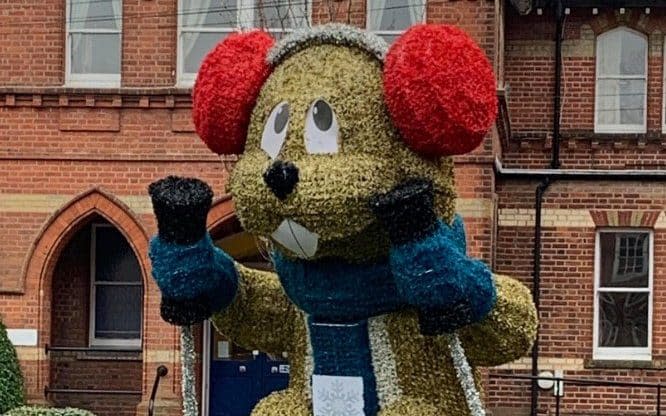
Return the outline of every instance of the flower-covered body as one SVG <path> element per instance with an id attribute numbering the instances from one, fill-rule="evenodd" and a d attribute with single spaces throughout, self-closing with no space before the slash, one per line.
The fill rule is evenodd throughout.
<path id="1" fill-rule="evenodd" d="M 501 364 L 518 358 L 528 350 L 536 332 L 536 316 L 527 288 L 507 277 L 494 275 L 485 264 L 467 256 L 463 222 L 454 214 L 455 198 L 451 155 L 468 151 L 477 146 L 495 115 L 494 79 L 482 52 L 464 33 L 455 28 L 422 26 L 409 31 L 387 53 L 381 39 L 352 28 L 334 26 L 291 34 L 274 47 L 261 31 L 232 36 L 219 45 L 203 63 L 194 93 L 195 121 L 201 138 L 217 153 L 243 152 L 231 175 L 230 188 L 241 224 L 247 231 L 273 240 L 275 273 L 248 269 L 236 263 L 198 232 L 194 239 L 174 217 L 183 216 L 178 200 L 155 205 L 173 208 L 174 215 L 158 215 L 160 234 L 151 244 L 152 267 L 163 295 L 162 314 L 170 322 L 188 324 L 212 315 L 216 328 L 242 347 L 276 353 L 288 352 L 291 367 L 289 388 L 261 400 L 252 416 L 320 415 L 345 406 L 347 414 L 380 415 L 470 415 L 469 391 L 479 382 L 474 369 L 466 380 L 460 372 L 460 360 L 475 367 Z M 202 198 L 185 198 L 198 212 L 209 203 L 208 192 L 184 180 L 173 185 L 175 194 L 201 194 Z M 460 342 L 466 353 L 452 348 Z M 422 70 L 408 67 L 414 61 Z"/>

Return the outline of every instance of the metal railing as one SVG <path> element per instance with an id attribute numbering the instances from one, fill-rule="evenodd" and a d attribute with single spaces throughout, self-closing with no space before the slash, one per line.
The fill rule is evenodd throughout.
<path id="1" fill-rule="evenodd" d="M 161 378 L 168 374 L 168 370 L 166 366 L 160 365 L 157 369 L 155 378 L 149 401 L 148 410 L 148 416 L 153 416 L 155 399 L 158 389 Z"/>
<path id="2" fill-rule="evenodd" d="M 499 379 L 524 380 L 533 382 L 544 381 L 552 381 L 554 386 L 561 386 L 558 388 L 562 391 L 565 385 L 595 387 L 615 387 L 638 388 L 655 389 L 656 411 L 656 416 L 661 416 L 661 392 L 664 385 L 659 383 L 623 382 L 621 381 L 594 379 L 575 378 L 554 376 L 542 376 L 503 374 L 490 373 L 488 377 Z M 560 416 L 561 408 L 561 402 L 564 394 L 554 393 L 555 401 L 555 416 Z"/>
<path id="3" fill-rule="evenodd" d="M 50 394 L 75 394 L 98 395 L 140 395 L 143 393 L 141 391 L 129 390 L 116 390 L 94 389 L 86 389 L 64 388 L 51 388 L 47 386 L 44 389 L 44 394 L 46 398 Z"/>

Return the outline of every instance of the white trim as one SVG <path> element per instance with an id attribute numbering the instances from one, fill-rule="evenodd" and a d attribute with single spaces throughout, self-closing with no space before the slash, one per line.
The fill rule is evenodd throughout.
<path id="1" fill-rule="evenodd" d="M 176 86 L 184 88 L 192 87 L 196 79 L 197 73 L 192 73 L 184 72 L 184 68 L 183 33 L 212 33 L 227 34 L 237 32 L 241 30 L 248 30 L 253 28 L 247 24 L 253 22 L 256 5 L 256 0 L 236 0 L 236 25 L 223 27 L 191 27 L 183 28 L 183 0 L 177 0 L 178 6 L 177 41 Z M 287 33 L 292 32 L 294 28 L 285 29 L 279 28 L 265 28 L 264 30 L 270 33 Z M 307 0 L 308 23 L 311 21 L 312 11 L 312 0 Z"/>
<path id="2" fill-rule="evenodd" d="M 70 29 L 70 2 L 74 0 L 66 0 L 65 31 L 65 76 L 64 87 L 84 87 L 107 88 L 119 88 L 121 84 L 122 60 L 122 39 L 123 17 L 123 0 L 120 0 L 120 16 L 118 16 L 118 29 Z M 120 72 L 117 74 L 71 74 L 71 33 L 110 34 L 119 34 L 119 46 Z"/>
<path id="3" fill-rule="evenodd" d="M 398 36 L 402 34 L 406 30 L 370 30 L 370 19 L 372 7 L 372 0 L 366 0 L 366 16 L 365 29 L 369 32 L 381 37 L 384 39 L 384 36 Z M 423 10 L 421 23 L 427 23 L 427 1 L 425 1 L 423 5 Z M 419 23 L 420 22 L 415 22 L 411 25 Z M 408 5 L 404 7 L 409 7 Z"/>
<path id="4" fill-rule="evenodd" d="M 619 133 L 646 133 L 647 129 L 647 114 L 648 110 L 647 106 L 648 82 L 648 64 L 649 46 L 647 36 L 642 33 L 625 26 L 620 26 L 598 35 L 595 42 L 595 94 L 594 117 L 594 133 L 608 133 L 612 134 Z M 643 120 L 642 124 L 600 124 L 598 120 L 599 116 L 599 81 L 605 79 L 626 79 L 645 80 L 643 93 L 644 97 L 643 108 Z M 631 75 L 619 75 L 615 76 L 606 74 L 602 75 L 599 74 L 600 64 L 599 42 L 602 37 L 616 31 L 624 31 L 632 33 L 641 37 L 645 42 L 645 73 L 643 76 Z"/>
<path id="5" fill-rule="evenodd" d="M 111 224 L 91 224 L 91 231 L 90 254 L 90 269 L 89 273 L 90 295 L 89 309 L 88 313 L 89 317 L 89 346 L 94 346 L 116 348 L 134 347 L 141 350 L 142 345 L 143 327 L 140 328 L 138 338 L 130 339 L 122 339 L 100 338 L 95 338 L 96 294 L 96 277 L 95 273 L 96 267 L 96 232 L 97 228 L 116 228 Z M 137 286 L 143 286 L 142 281 L 136 283 Z M 129 286 L 134 284 L 130 282 L 122 284 Z M 109 285 L 118 284 L 114 282 L 110 282 Z M 143 315 L 141 321 L 141 326 L 143 326 Z M 143 312 L 143 304 L 141 309 Z"/>
<path id="6" fill-rule="evenodd" d="M 391 346 L 386 321 L 386 315 L 369 318 L 367 322 L 371 356 L 373 368 L 375 369 L 376 389 L 380 408 L 386 408 L 399 399 L 403 394 L 402 387 L 395 381 L 398 380 L 397 371 L 397 366 L 394 353 Z"/>
<path id="7" fill-rule="evenodd" d="M 595 237 L 595 248 L 593 312 L 593 358 L 603 360 L 651 360 L 652 342 L 653 298 L 654 234 L 653 230 L 644 228 L 606 228 L 597 230 Z M 648 234 L 649 249 L 648 254 L 648 288 L 602 288 L 601 292 L 642 292 L 648 294 L 648 314 L 647 347 L 599 347 L 599 319 L 600 267 L 601 256 L 600 237 L 601 233 L 641 233 Z"/>

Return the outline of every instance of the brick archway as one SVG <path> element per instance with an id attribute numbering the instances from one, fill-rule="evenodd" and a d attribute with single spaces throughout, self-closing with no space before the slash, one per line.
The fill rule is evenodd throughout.
<path id="1" fill-rule="evenodd" d="M 37 310 L 37 323 L 39 347 L 43 348 L 50 342 L 51 336 L 52 283 L 53 273 L 58 260 L 64 248 L 74 235 L 84 226 L 91 217 L 98 215 L 104 218 L 121 232 L 132 248 L 140 266 L 144 287 L 147 287 L 147 278 L 151 275 L 148 259 L 148 237 L 144 228 L 128 207 L 116 198 L 99 188 L 93 188 L 74 198 L 53 214 L 42 227 L 27 256 L 24 264 L 21 284 L 24 290 L 27 284 L 37 288 L 39 295 L 39 306 Z M 50 363 L 48 357 L 41 357 L 37 370 L 37 390 L 40 391 L 48 384 Z M 146 316 L 145 309 L 148 302 L 144 302 L 144 321 Z"/>
<path id="2" fill-rule="evenodd" d="M 210 233 L 227 222 L 236 218 L 235 207 L 230 195 L 225 195 L 214 202 L 209 212 L 207 220 L 207 227 Z"/>

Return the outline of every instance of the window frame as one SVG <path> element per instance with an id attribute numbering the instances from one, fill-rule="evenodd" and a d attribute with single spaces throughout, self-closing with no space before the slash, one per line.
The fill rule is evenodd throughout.
<path id="1" fill-rule="evenodd" d="M 183 33 L 210 33 L 229 34 L 244 30 L 252 29 L 253 27 L 243 22 L 253 22 L 254 18 L 254 12 L 257 8 L 257 0 L 236 0 L 237 7 L 236 16 L 236 25 L 224 27 L 190 27 L 184 28 L 183 21 L 183 0 L 177 0 L 178 19 L 177 22 L 177 40 L 176 87 L 189 88 L 193 86 L 196 79 L 197 73 L 192 73 L 184 72 L 185 60 L 184 62 Z M 292 28 L 284 29 L 282 28 L 264 28 L 269 33 L 288 33 L 294 30 Z M 306 9 L 308 14 L 307 19 L 311 23 L 312 15 L 312 0 L 305 0 Z"/>
<path id="2" fill-rule="evenodd" d="M 89 338 L 88 342 L 90 347 L 102 347 L 111 349 L 116 348 L 129 348 L 141 350 L 143 337 L 143 303 L 141 307 L 142 314 L 141 319 L 141 325 L 138 338 L 127 339 L 107 338 L 99 338 L 95 337 L 96 300 L 96 264 L 95 260 L 96 256 L 96 234 L 98 228 L 115 228 L 112 224 L 100 223 L 92 223 L 91 228 L 90 257 L 90 291 L 89 324 Z M 123 286 L 143 286 L 143 282 L 140 281 L 135 284 L 128 282 L 122 282 Z M 107 283 L 107 285 L 114 285 L 114 283 Z"/>
<path id="3" fill-rule="evenodd" d="M 654 300 L 653 276 L 654 270 L 654 232 L 651 228 L 603 228 L 597 229 L 595 239 L 594 289 L 593 302 L 593 360 L 623 360 L 650 361 L 652 357 L 653 306 Z M 600 313 L 599 300 L 601 292 L 632 292 L 648 294 L 648 310 L 647 347 L 603 347 L 599 346 L 600 339 L 599 328 Z M 647 288 L 614 287 L 600 288 L 601 274 L 601 235 L 604 233 L 627 234 L 647 234 L 649 247 L 647 251 L 648 283 Z"/>
<path id="4" fill-rule="evenodd" d="M 66 0 L 65 33 L 65 87 L 83 87 L 106 88 L 119 88 L 121 85 L 122 61 L 123 21 L 123 0 L 120 0 L 120 15 L 118 19 L 119 22 L 117 30 L 111 29 L 76 29 L 72 30 L 70 27 L 70 14 L 71 2 L 76 0 Z M 118 74 L 102 74 L 96 73 L 76 74 L 72 74 L 71 70 L 72 34 L 118 34 L 119 40 L 119 46 L 120 69 Z"/>
<path id="5" fill-rule="evenodd" d="M 648 66 L 649 46 L 649 39 L 645 34 L 626 26 L 620 26 L 604 32 L 598 35 L 595 40 L 595 89 L 594 112 L 594 133 L 618 134 L 627 133 L 647 133 L 647 112 L 648 76 L 649 70 Z M 643 103 L 643 119 L 642 124 L 600 124 L 599 119 L 599 106 L 600 80 L 626 80 L 645 80 L 644 85 L 643 94 L 644 98 Z M 610 76 L 606 75 L 600 76 L 600 53 L 599 42 L 604 36 L 616 31 L 622 31 L 631 33 L 640 36 L 645 42 L 645 71 L 642 76 L 634 75 L 620 75 Z"/>
<path id="6" fill-rule="evenodd" d="M 365 27 L 366 31 L 383 38 L 385 36 L 398 36 L 405 32 L 408 29 L 398 30 L 374 30 L 370 29 L 371 14 L 372 6 L 372 0 L 366 0 L 366 18 Z M 424 6 L 422 19 L 421 22 L 415 22 L 411 25 L 422 23 L 427 23 L 427 2 L 425 2 Z"/>

